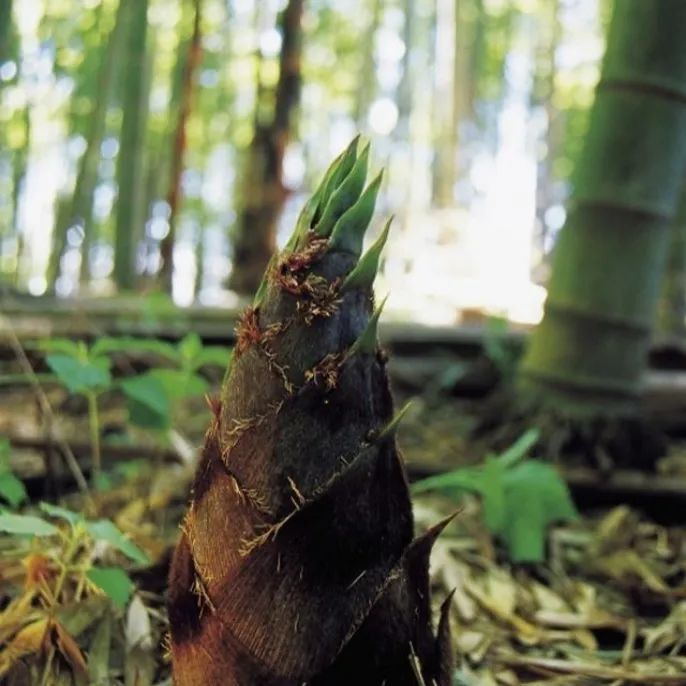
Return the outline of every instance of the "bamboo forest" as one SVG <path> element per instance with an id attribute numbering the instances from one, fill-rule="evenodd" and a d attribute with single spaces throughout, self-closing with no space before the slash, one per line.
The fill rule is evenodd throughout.
<path id="1" fill-rule="evenodd" d="M 686 0 L 0 0 L 0 686 L 686 686 Z"/>

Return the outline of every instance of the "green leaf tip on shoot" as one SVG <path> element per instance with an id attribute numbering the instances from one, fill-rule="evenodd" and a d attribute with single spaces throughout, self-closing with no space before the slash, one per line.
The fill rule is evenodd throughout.
<path id="1" fill-rule="evenodd" d="M 352 207 L 359 200 L 364 188 L 367 176 L 370 144 L 366 144 L 352 168 L 336 189 L 332 193 L 325 207 L 321 218 L 314 227 L 315 232 L 322 237 L 328 237 L 331 233 L 340 217 Z"/>
<path id="2" fill-rule="evenodd" d="M 321 185 L 322 191 L 319 205 L 315 213 L 312 226 L 315 226 L 320 220 L 333 193 L 341 184 L 351 171 L 357 159 L 357 151 L 361 135 L 357 134 L 342 153 L 336 158 L 327 171 Z"/>
<path id="3" fill-rule="evenodd" d="M 374 211 L 377 197 L 383 177 L 383 168 L 367 187 L 354 205 L 347 210 L 338 220 L 333 228 L 329 242 L 329 250 L 335 250 L 349 252 L 357 256 L 361 254 L 365 233 L 371 221 Z"/>
<path id="4" fill-rule="evenodd" d="M 358 263 L 348 275 L 342 285 L 341 290 L 343 292 L 355 289 L 371 289 L 378 271 L 381 254 L 387 241 L 392 221 L 394 217 L 392 215 L 388 220 L 380 236 L 361 258 Z"/>
<path id="5" fill-rule="evenodd" d="M 393 435 L 396 433 L 399 425 L 409 410 L 413 402 L 410 400 L 395 414 L 391 420 L 378 434 L 377 440 L 383 439 Z"/>
<path id="6" fill-rule="evenodd" d="M 366 327 L 360 335 L 354 342 L 350 348 L 348 354 L 349 356 L 362 353 L 371 354 L 375 354 L 378 344 L 377 336 L 378 332 L 378 322 L 389 295 L 387 295 L 376 308 L 370 317 Z"/>
<path id="7" fill-rule="evenodd" d="M 330 196 L 339 183 L 352 167 L 356 159 L 356 151 L 360 137 L 358 134 L 348 146 L 331 164 L 323 176 L 322 180 L 313 193 L 305 203 L 298 217 L 295 229 L 284 248 L 289 251 L 296 250 L 302 239 L 313 226 L 319 221 Z"/>

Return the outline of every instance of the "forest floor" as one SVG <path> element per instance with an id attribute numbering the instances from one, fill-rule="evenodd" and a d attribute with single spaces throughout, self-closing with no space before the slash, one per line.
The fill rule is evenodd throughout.
<path id="1" fill-rule="evenodd" d="M 459 514 L 435 544 L 431 565 L 435 601 L 438 605 L 453 589 L 452 626 L 457 659 L 456 686 L 477 686 L 633 684 L 686 684 L 686 518 L 659 517 L 659 494 L 649 514 L 618 499 L 604 504 L 582 502 L 579 518 L 549 527 L 545 543 L 545 562 L 516 564 L 509 561 L 506 546 L 486 526 L 482 499 L 462 493 L 458 501 L 444 494 L 429 492 L 414 496 L 417 531 L 426 529 L 459 507 Z M 169 557 L 178 533 L 193 468 L 188 458 L 200 441 L 211 414 L 199 397 L 180 407 L 175 424 L 185 432 L 161 449 L 126 426 L 126 414 L 120 403 L 105 401 L 100 422 L 111 438 L 102 445 L 105 470 L 103 490 L 85 497 L 67 486 L 59 499 L 54 498 L 60 478 L 45 476 L 45 448 L 30 443 L 12 452 L 11 463 L 28 484 L 30 500 L 21 512 L 47 515 L 37 504 L 52 494 L 55 502 L 90 521 L 109 519 L 147 555 L 148 564 L 133 563 L 96 541 L 91 549 L 114 569 L 125 569 L 135 584 L 118 607 L 83 580 L 90 574 L 79 555 L 85 543 L 75 540 L 77 526 L 64 511 L 51 511 L 59 534 L 31 540 L 19 535 L 0 535 L 0 684 L 135 684 L 141 686 L 171 684 L 164 639 L 167 629 L 164 598 Z M 475 463 L 482 455 L 482 447 L 467 440 L 471 404 L 433 397 L 416 399 L 398 438 L 411 474 Z M 16 388 L 0 395 L 0 435 L 40 436 L 41 417 L 30 388 Z M 74 442 L 88 433 L 82 406 L 67 399 L 63 391 L 46 390 L 63 434 Z M 664 467 L 669 475 L 686 475 L 685 453 L 676 441 Z M 122 452 L 122 427 L 134 442 Z"/>

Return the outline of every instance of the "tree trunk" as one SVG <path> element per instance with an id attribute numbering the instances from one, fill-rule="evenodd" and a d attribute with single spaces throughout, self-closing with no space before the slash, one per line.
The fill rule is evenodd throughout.
<path id="1" fill-rule="evenodd" d="M 148 105 L 148 95 L 146 73 L 146 45 L 148 0 L 122 0 L 126 5 L 126 51 L 124 56 L 123 75 L 124 96 L 122 102 L 123 114 L 117 168 L 118 194 L 116 208 L 114 279 L 119 290 L 131 290 L 135 283 L 135 261 L 137 245 L 141 235 L 145 212 L 144 203 L 144 151 Z"/>
<path id="2" fill-rule="evenodd" d="M 20 224 L 20 214 L 21 204 L 24 200 L 25 185 L 28 165 L 31 154 L 32 130 L 31 108 L 27 103 L 22 112 L 22 120 L 24 132 L 23 145 L 14 151 L 12 171 L 13 175 L 12 184 L 12 197 L 13 231 L 16 238 L 16 253 L 17 257 L 15 277 L 15 285 L 20 289 L 26 285 L 28 268 L 24 236 Z"/>
<path id="3" fill-rule="evenodd" d="M 369 22 L 359 50 L 361 57 L 361 67 L 360 74 L 364 74 L 364 78 L 359 79 L 356 94 L 353 113 L 353 117 L 359 129 L 363 131 L 366 127 L 366 120 L 369 112 L 369 108 L 375 94 L 377 85 L 375 57 L 375 38 L 379 27 L 383 5 L 383 0 L 373 0 Z"/>
<path id="4" fill-rule="evenodd" d="M 54 282 L 59 274 L 59 263 L 66 247 L 66 235 L 70 226 L 79 224 L 83 231 L 83 240 L 81 246 L 81 256 L 80 281 L 85 284 L 89 276 L 89 254 L 92 243 L 93 221 L 93 197 L 98 178 L 98 166 L 100 159 L 100 150 L 106 127 L 106 118 L 113 80 L 123 35 L 124 12 L 126 1 L 122 0 L 118 7 L 112 28 L 106 40 L 106 45 L 98 71 L 97 85 L 98 91 L 93 94 L 93 103 L 89 117 L 89 129 L 86 142 L 86 149 L 81 158 L 71 201 L 58 211 L 48 276 L 48 285 L 54 288 Z"/>
<path id="5" fill-rule="evenodd" d="M 668 225 L 675 212 L 686 158 L 686 56 L 679 39 L 686 29 L 686 4 L 678 0 L 626 0 L 616 3 L 600 79 L 583 152 L 576 169 L 575 186 L 566 222 L 556 247 L 544 318 L 533 335 L 520 371 L 520 390 L 523 396 L 576 418 L 635 417 L 637 400 L 669 239 Z"/>
<path id="6" fill-rule="evenodd" d="M 206 439 L 170 575 L 169 609 L 173 671 L 176 686 L 215 684 L 275 686 L 360 686 L 432 684 L 450 686 L 452 675 L 447 602 L 435 637 L 431 624 L 428 555 L 444 522 L 413 542 L 412 514 L 405 472 L 396 447 L 395 432 L 399 416 L 394 417 L 383 355 L 378 348 L 376 330 L 381 308 L 373 309 L 372 285 L 387 232 L 360 258 L 364 233 L 372 217 L 380 176 L 365 188 L 367 151 L 357 156 L 355 143 L 335 163 L 301 215 L 289 246 L 277 258 L 238 326 L 235 351 Z"/>
<path id="7" fill-rule="evenodd" d="M 454 68 L 456 57 L 456 45 L 461 29 L 457 24 L 459 18 L 458 9 L 458 0 L 438 0 L 436 7 L 435 79 L 434 114 L 434 127 L 435 133 L 432 189 L 433 201 L 438 207 L 450 207 L 454 200 L 454 187 L 456 179 L 456 154 L 455 147 L 457 136 L 457 126 L 454 93 Z"/>
<path id="8" fill-rule="evenodd" d="M 548 223 L 546 219 L 546 213 L 551 204 L 553 183 L 553 161 L 557 156 L 559 122 L 557 109 L 554 104 L 556 69 L 556 51 L 560 39 L 559 0 L 549 0 L 549 4 L 544 5 L 545 11 L 536 18 L 536 30 L 538 37 L 536 53 L 536 70 L 532 98 L 532 106 L 544 109 L 545 121 L 540 140 L 542 144 L 537 162 L 536 207 L 536 230 L 535 240 L 538 248 L 543 254 L 548 238 Z"/>
<path id="9" fill-rule="evenodd" d="M 12 57 L 12 51 L 11 46 L 13 29 L 12 12 L 13 0 L 3 0 L 0 4 L 0 65 Z"/>
<path id="10" fill-rule="evenodd" d="M 300 68 L 302 21 L 304 0 L 289 0 L 281 19 L 282 46 L 281 50 L 279 79 L 277 83 L 273 116 L 268 124 L 263 124 L 257 117 L 254 136 L 250 151 L 241 201 L 242 209 L 235 240 L 233 266 L 230 281 L 231 288 L 240 293 L 247 294 L 254 292 L 259 284 L 265 267 L 275 248 L 277 222 L 287 195 L 282 178 L 283 157 L 291 134 L 293 115 L 299 101 L 301 73 Z"/>
<path id="11" fill-rule="evenodd" d="M 661 333 L 670 336 L 683 337 L 686 332 L 686 185 L 682 190 L 676 215 L 671 225 L 671 237 L 658 314 L 658 328 Z"/>
<path id="12" fill-rule="evenodd" d="M 183 169 L 183 162 L 186 146 L 186 127 L 191 110 L 195 75 L 200 64 L 202 52 L 200 27 L 201 17 L 201 0 L 194 0 L 195 11 L 192 36 L 187 48 L 187 56 L 184 64 L 181 88 L 180 103 L 174 140 L 171 167 L 171 174 L 167 199 L 169 207 L 169 230 L 160 247 L 162 264 L 160 274 L 163 288 L 167 293 L 172 293 L 173 263 L 173 252 L 176 236 L 176 228 L 181 197 L 181 177 Z"/>
<path id="13" fill-rule="evenodd" d="M 438 207 L 450 207 L 455 203 L 454 190 L 459 177 L 458 153 L 460 125 L 472 114 L 474 90 L 474 76 L 471 72 L 480 31 L 480 8 L 476 0 L 441 0 L 437 8 L 437 40 L 436 49 L 441 57 L 442 66 L 438 67 L 436 102 L 437 109 L 435 155 L 433 186 L 433 200 Z"/>
<path id="14" fill-rule="evenodd" d="M 75 186 L 72 212 L 73 216 L 81 218 L 83 229 L 83 238 L 81 249 L 80 282 L 83 286 L 90 278 L 90 251 L 94 241 L 95 226 L 93 222 L 93 198 L 98 179 L 98 166 L 100 159 L 100 149 L 106 130 L 106 117 L 112 92 L 115 73 L 121 58 L 125 24 L 124 20 L 126 0 L 120 0 L 112 29 L 108 38 L 107 46 L 100 69 L 99 78 L 99 95 L 96 99 L 92 112 L 91 130 Z"/>

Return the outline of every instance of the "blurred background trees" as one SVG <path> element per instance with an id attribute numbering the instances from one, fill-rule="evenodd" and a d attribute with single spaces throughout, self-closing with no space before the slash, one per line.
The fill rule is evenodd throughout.
<path id="1" fill-rule="evenodd" d="M 67 0 L 4 1 L 0 8 L 0 240 L 0 282 L 30 294 L 85 295 L 163 287 L 180 303 L 236 304 L 236 294 L 250 293 L 267 257 L 326 164 L 358 130 L 375 140 L 376 164 L 388 167 L 380 203 L 399 218 L 381 277 L 393 293 L 391 307 L 428 321 L 455 322 L 461 311 L 477 308 L 529 322 L 540 318 L 551 248 L 564 221 L 572 167 L 585 131 L 609 16 L 610 0 L 439 0 L 423 3 L 395 0 L 87 0 L 77 13 Z"/>

